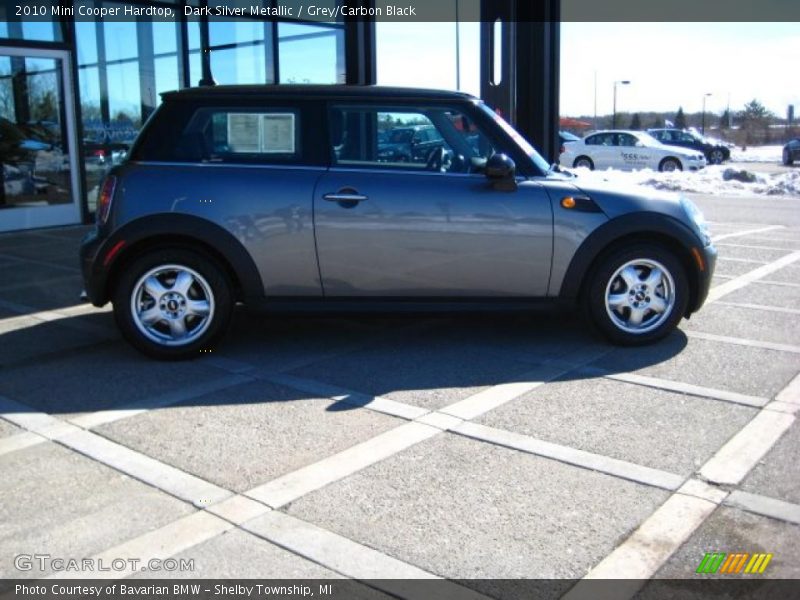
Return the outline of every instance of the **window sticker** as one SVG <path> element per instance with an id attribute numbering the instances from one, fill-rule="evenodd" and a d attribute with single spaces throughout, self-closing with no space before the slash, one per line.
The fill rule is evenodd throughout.
<path id="1" fill-rule="evenodd" d="M 228 146 L 232 152 L 241 153 L 260 153 L 259 119 L 260 114 L 249 113 L 228 113 L 228 130 L 227 134 L 228 142 Z"/>
<path id="2" fill-rule="evenodd" d="M 274 153 L 293 154 L 295 151 L 295 115 L 291 113 L 262 114 L 261 125 L 261 139 L 262 147 L 261 151 L 265 153 Z"/>
<path id="3" fill-rule="evenodd" d="M 291 113 L 229 113 L 227 127 L 228 146 L 231 152 L 240 153 L 295 154 L 295 115 Z"/>

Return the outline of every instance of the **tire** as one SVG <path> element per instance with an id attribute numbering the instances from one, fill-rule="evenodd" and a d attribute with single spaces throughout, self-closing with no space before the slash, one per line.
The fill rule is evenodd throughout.
<path id="1" fill-rule="evenodd" d="M 592 324 L 602 335 L 615 344 L 630 346 L 651 343 L 661 339 L 673 331 L 684 315 L 689 301 L 689 287 L 685 270 L 681 262 L 669 251 L 658 245 L 641 243 L 618 248 L 600 259 L 596 268 L 592 268 L 583 299 L 585 312 Z"/>
<path id="2" fill-rule="evenodd" d="M 578 156 L 575 160 L 572 167 L 577 168 L 582 167 L 587 168 L 590 170 L 594 170 L 594 163 L 589 157 L 585 156 Z"/>
<path id="3" fill-rule="evenodd" d="M 211 348 L 226 330 L 233 311 L 233 299 L 230 283 L 223 270 L 212 258 L 193 250 L 176 248 L 151 251 L 136 259 L 126 267 L 112 293 L 115 319 L 124 338 L 138 350 L 153 358 L 172 360 L 192 358 Z"/>
<path id="4" fill-rule="evenodd" d="M 709 164 L 717 165 L 722 163 L 725 159 L 723 151 L 719 149 L 715 149 L 709 152 L 708 159 Z"/>
<path id="5" fill-rule="evenodd" d="M 790 152 L 789 149 L 785 148 L 786 149 L 783 149 L 782 157 L 782 161 L 785 166 L 790 166 L 793 164 L 793 160 Z"/>
<path id="6" fill-rule="evenodd" d="M 682 171 L 682 165 L 679 160 L 674 158 L 670 157 L 663 159 L 659 165 L 659 171 L 663 172 L 667 172 Z"/>

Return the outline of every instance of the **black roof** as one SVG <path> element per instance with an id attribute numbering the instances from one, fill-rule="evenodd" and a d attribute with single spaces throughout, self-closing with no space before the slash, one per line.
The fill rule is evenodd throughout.
<path id="1" fill-rule="evenodd" d="M 452 91 L 417 88 L 353 85 L 270 84 L 262 85 L 225 85 L 194 87 L 163 93 L 162 97 L 166 100 L 180 100 L 237 97 L 336 98 L 356 98 L 412 100 L 474 100 L 473 96 L 467 93 Z"/>

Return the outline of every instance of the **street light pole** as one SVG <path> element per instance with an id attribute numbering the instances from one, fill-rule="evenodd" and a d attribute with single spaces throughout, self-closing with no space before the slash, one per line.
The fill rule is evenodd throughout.
<path id="1" fill-rule="evenodd" d="M 701 127 L 701 132 L 704 136 L 705 132 L 705 122 L 706 102 L 706 98 L 712 95 L 711 93 L 705 93 L 703 96 L 702 118 Z"/>
<path id="2" fill-rule="evenodd" d="M 630 80 L 620 80 L 614 81 L 613 90 L 613 102 L 612 125 L 612 129 L 616 129 L 617 124 L 616 123 L 616 110 L 617 88 L 618 84 L 626 85 L 630 84 Z"/>

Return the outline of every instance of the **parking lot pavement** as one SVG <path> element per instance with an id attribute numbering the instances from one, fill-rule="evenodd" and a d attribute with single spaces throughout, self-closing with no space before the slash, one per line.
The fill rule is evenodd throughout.
<path id="1" fill-rule="evenodd" d="M 0 235 L 0 550 L 0 578 L 54 575 L 53 569 L 18 571 L 14 556 L 46 552 L 55 557 L 178 558 L 194 560 L 194 571 L 167 573 L 169 577 L 452 578 L 490 597 L 514 597 L 514 586 L 498 588 L 492 578 L 555 578 L 550 595 L 560 595 L 582 577 L 692 578 L 705 552 L 769 552 L 775 556 L 763 576 L 799 578 L 800 491 L 795 474 L 800 434 L 795 414 L 800 406 L 800 223 L 786 218 L 787 204 L 799 215 L 800 201 L 785 199 L 771 211 L 751 199 L 730 199 L 731 206 L 699 197 L 718 239 L 720 262 L 708 306 L 660 344 L 642 348 L 613 348 L 587 333 L 581 323 L 562 315 L 323 318 L 256 317 L 238 310 L 229 335 L 211 355 L 181 363 L 158 363 L 140 356 L 119 339 L 110 311 L 80 304 L 76 248 L 85 227 Z M 129 568 L 120 574 L 139 578 L 165 575 Z M 353 597 L 381 597 L 379 590 L 358 588 Z"/>

